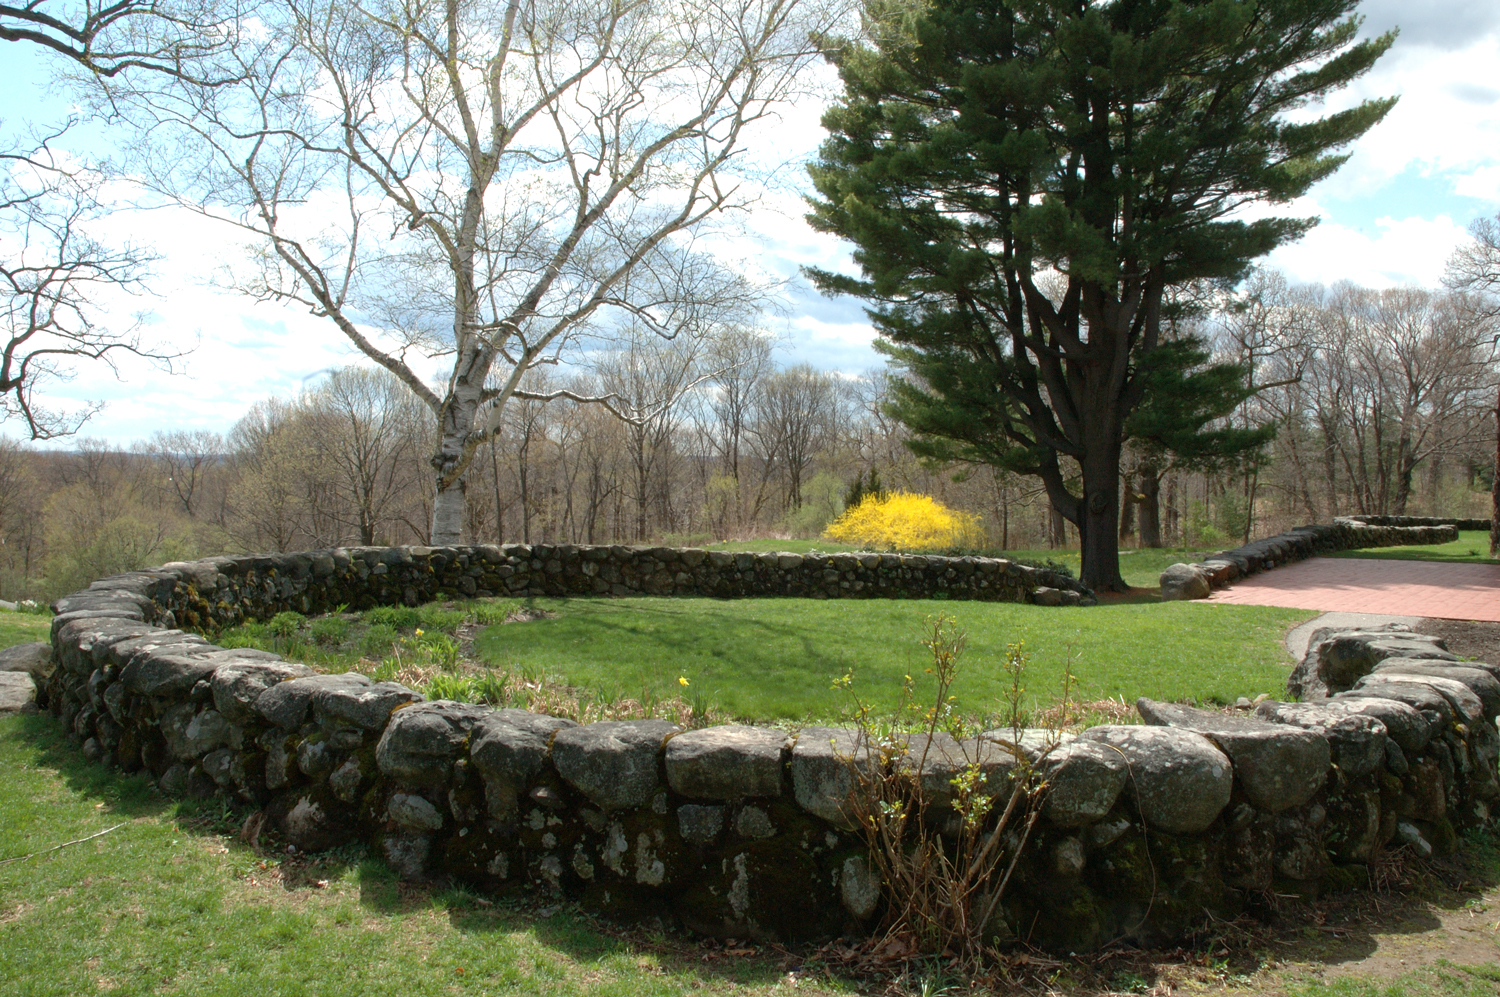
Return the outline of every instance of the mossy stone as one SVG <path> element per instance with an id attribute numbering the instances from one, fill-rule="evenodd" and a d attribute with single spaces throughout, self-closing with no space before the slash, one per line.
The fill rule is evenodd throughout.
<path id="1" fill-rule="evenodd" d="M 1369 881 L 1368 866 L 1356 863 L 1347 864 L 1331 864 L 1324 869 L 1321 886 L 1325 891 L 1336 892 L 1343 892 L 1367 887 Z"/>

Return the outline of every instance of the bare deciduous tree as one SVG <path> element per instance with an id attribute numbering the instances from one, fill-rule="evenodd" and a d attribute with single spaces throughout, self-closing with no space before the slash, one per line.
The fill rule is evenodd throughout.
<path id="1" fill-rule="evenodd" d="M 368 5 L 272 0 L 258 8 L 263 32 L 234 46 L 221 74 L 238 82 L 207 88 L 179 80 L 115 87 L 111 97 L 145 128 L 140 173 L 175 202 L 241 227 L 259 246 L 258 270 L 235 278 L 236 286 L 259 297 L 300 304 L 331 321 L 367 356 L 396 375 L 430 410 L 437 423 L 432 543 L 458 542 L 464 521 L 463 477 L 478 448 L 502 429 L 505 405 L 520 396 L 528 370 L 555 361 L 577 336 L 633 321 L 666 333 L 705 288 L 723 286 L 681 237 L 701 222 L 747 202 L 753 195 L 736 166 L 748 132 L 797 89 L 797 71 L 814 57 L 809 28 L 827 28 L 802 0 L 715 0 L 687 5 L 655 0 L 554 2 L 395 0 Z M 427 378 L 427 357 L 450 357 L 451 371 L 434 387 Z"/>
<path id="2" fill-rule="evenodd" d="M 131 71 L 145 71 L 202 80 L 197 66 L 206 56 L 224 47 L 252 13 L 253 7 L 215 0 L 27 0 L 0 3 L 0 41 L 31 43 L 64 57 L 88 73 L 107 78 Z"/>
<path id="3" fill-rule="evenodd" d="M 111 246 L 92 235 L 91 228 L 106 210 L 98 201 L 103 179 L 96 170 L 76 165 L 52 147 L 60 132 L 25 148 L 0 151 L 0 343 L 0 418 L 15 417 L 23 420 L 32 439 L 51 439 L 75 433 L 98 408 L 97 403 L 67 412 L 38 402 L 35 389 L 49 380 L 70 379 L 76 361 L 98 361 L 113 367 L 118 356 L 130 353 L 167 368 L 181 354 L 155 348 L 143 341 L 140 320 L 122 322 L 112 314 L 126 297 L 140 292 L 154 257 L 150 251 L 133 245 Z"/>
<path id="4" fill-rule="evenodd" d="M 215 432 L 176 430 L 168 432 L 158 432 L 141 449 L 158 467 L 163 478 L 165 490 L 173 494 L 186 515 L 197 518 L 203 499 L 204 486 L 214 466 L 226 458 L 226 445 L 224 439 Z"/>
<path id="5" fill-rule="evenodd" d="M 315 439 L 322 461 L 333 473 L 330 483 L 337 493 L 335 518 L 364 546 L 390 541 L 382 535 L 395 510 L 405 497 L 423 440 L 418 405 L 397 379 L 382 368 L 348 367 L 336 370 L 304 400 L 319 430 Z"/>
<path id="6" fill-rule="evenodd" d="M 1481 219 L 1471 226 L 1472 243 L 1459 248 L 1449 262 L 1447 279 L 1451 286 L 1480 294 L 1480 306 L 1488 317 L 1500 319 L 1500 214 L 1493 219 Z M 1496 444 L 1492 474 L 1490 557 L 1500 557 L 1500 378 L 1496 378 L 1495 406 L 1493 412 L 1496 422 Z M 1500 339 L 1493 339 L 1489 342 L 1492 377 L 1494 360 L 1500 355 Z"/>

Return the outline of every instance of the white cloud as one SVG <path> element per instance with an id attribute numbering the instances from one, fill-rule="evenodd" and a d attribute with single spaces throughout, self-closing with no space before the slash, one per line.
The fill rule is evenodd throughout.
<path id="1" fill-rule="evenodd" d="M 1390 198 L 1397 212 L 1404 192 L 1390 184 L 1409 171 L 1450 184 L 1455 193 L 1492 200 L 1497 196 L 1493 186 L 1478 189 L 1468 179 L 1500 166 L 1500 90 L 1492 85 L 1495 65 L 1500 64 L 1500 31 L 1470 37 L 1466 46 L 1450 50 L 1400 40 L 1369 74 L 1331 100 L 1327 108 L 1309 108 L 1309 114 L 1346 108 L 1368 99 L 1399 95 L 1397 106 L 1353 147 L 1350 160 L 1333 177 L 1318 186 L 1318 196 L 1327 199 L 1368 197 L 1379 194 Z"/>
<path id="2" fill-rule="evenodd" d="M 1323 222 L 1298 243 L 1281 248 L 1266 260 L 1299 281 L 1351 281 L 1377 287 L 1403 283 L 1436 284 L 1470 217 L 1500 211 L 1500 32 L 1500 4 L 1490 0 L 1364 0 L 1367 33 L 1402 27 L 1396 46 L 1372 71 L 1329 104 L 1334 111 L 1366 99 L 1397 94 L 1402 98 L 1387 118 L 1354 146 L 1352 160 L 1308 197 L 1266 213 L 1321 217 Z M 222 264 L 243 260 L 243 236 L 230 227 L 181 212 L 121 212 L 99 234 L 156 243 L 164 254 L 154 298 L 112 301 L 123 318 L 144 307 L 154 313 L 149 332 L 164 340 L 197 345 L 180 376 L 165 376 L 142 362 L 126 361 L 118 382 L 106 368 L 84 367 L 71 383 L 52 385 L 51 395 L 59 401 L 105 398 L 110 406 L 87 431 L 122 443 L 176 427 L 226 430 L 256 400 L 300 391 L 305 378 L 329 367 L 363 361 L 331 323 L 295 308 L 262 303 L 206 286 L 203 279 Z M 854 372 L 880 362 L 870 345 L 875 337 L 856 299 L 822 297 L 799 276 L 802 265 L 857 274 L 848 244 L 809 228 L 801 195 L 810 188 L 804 170 L 824 136 L 819 121 L 834 71 L 821 65 L 808 79 L 810 92 L 760 126 L 744 172 L 762 195 L 739 229 L 729 223 L 704 233 L 701 244 L 787 282 L 785 314 L 766 323 L 788 341 L 784 359 Z M 35 57 L 0 68 L 0 85 L 39 77 Z"/>
<path id="3" fill-rule="evenodd" d="M 1377 219 L 1374 232 L 1364 231 L 1326 220 L 1297 243 L 1281 247 L 1270 255 L 1266 264 L 1284 270 L 1295 282 L 1332 284 L 1343 280 L 1379 289 L 1402 284 L 1435 285 L 1441 280 L 1445 263 L 1455 247 L 1466 238 L 1466 229 L 1445 214 L 1433 219 L 1414 217 Z"/>

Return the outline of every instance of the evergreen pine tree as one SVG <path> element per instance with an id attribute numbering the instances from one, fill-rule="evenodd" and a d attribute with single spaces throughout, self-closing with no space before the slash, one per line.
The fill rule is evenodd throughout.
<path id="1" fill-rule="evenodd" d="M 1233 284 L 1256 258 L 1305 232 L 1314 220 L 1236 214 L 1247 203 L 1291 201 L 1344 162 L 1340 151 L 1381 119 L 1395 100 L 1375 100 L 1320 117 L 1288 116 L 1363 75 L 1389 46 L 1394 35 L 1359 40 L 1354 0 L 931 0 L 921 5 L 880 1 L 869 6 L 869 40 L 830 48 L 846 90 L 823 120 L 830 133 L 813 172 L 813 225 L 852 240 L 863 277 L 809 270 L 823 290 L 863 296 L 886 351 L 906 373 L 891 407 L 917 434 L 917 452 L 986 462 L 1041 477 L 1053 505 L 1079 529 L 1083 581 L 1095 589 L 1122 590 L 1117 541 L 1120 451 L 1132 433 L 1170 450 L 1231 453 L 1263 444 L 1264 433 L 1224 430 L 1215 423 L 1243 397 L 1238 369 L 1209 363 L 1200 342 L 1164 335 L 1174 290 L 1209 280 Z M 1064 457 L 1082 469 L 1080 486 L 1069 488 Z"/>

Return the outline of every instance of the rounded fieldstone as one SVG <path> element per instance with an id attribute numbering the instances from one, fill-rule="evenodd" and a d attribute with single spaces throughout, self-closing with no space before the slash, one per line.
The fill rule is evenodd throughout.
<path id="1" fill-rule="evenodd" d="M 666 743 L 665 766 L 668 783 L 679 794 L 692 798 L 716 800 L 732 800 L 748 797 L 773 797 L 781 793 L 782 755 L 787 738 L 784 732 L 741 725 L 727 725 L 679 733 Z"/>
<path id="2" fill-rule="evenodd" d="M 542 769 L 549 754 L 552 737 L 557 731 L 578 726 L 574 721 L 537 714 L 517 709 L 503 709 L 491 712 L 476 723 L 470 736 L 470 753 L 475 767 L 485 776 L 505 780 L 518 786 L 527 782 Z"/>
<path id="3" fill-rule="evenodd" d="M 1078 738 L 1119 748 L 1128 767 L 1127 786 L 1144 820 L 1155 829 L 1178 834 L 1198 833 L 1210 826 L 1228 802 L 1233 787 L 1233 767 L 1228 758 L 1206 738 L 1194 732 L 1167 727 L 1110 725 L 1086 729 Z"/>
<path id="4" fill-rule="evenodd" d="M 31 675 L 24 671 L 0 671 L 0 714 L 27 712 L 34 708 L 36 687 Z"/>
<path id="5" fill-rule="evenodd" d="M 775 836 L 777 832 L 767 813 L 761 808 L 754 806 L 744 806 L 735 817 L 735 832 L 742 837 L 754 839 L 767 839 Z"/>
<path id="6" fill-rule="evenodd" d="M 1426 747 L 1434 733 L 1434 727 L 1431 720 L 1410 704 L 1374 693 L 1364 694 L 1350 692 L 1340 694 L 1322 704 L 1347 709 L 1350 713 L 1372 716 L 1385 726 L 1389 739 L 1405 752 L 1419 752 Z"/>
<path id="7" fill-rule="evenodd" d="M 1389 658 L 1377 664 L 1373 675 L 1403 675 L 1451 680 L 1465 686 L 1479 699 L 1484 719 L 1492 719 L 1500 714 L 1500 683 L 1490 671 L 1476 667 L 1467 667 L 1462 664 L 1425 659 Z"/>
<path id="8" fill-rule="evenodd" d="M 169 698 L 185 696 L 198 681 L 211 678 L 219 663 L 205 656 L 205 651 L 220 650 L 204 642 L 188 641 L 137 652 L 120 674 L 128 690 L 141 695 Z"/>
<path id="9" fill-rule="evenodd" d="M 1324 636 L 1316 633 L 1305 659 L 1293 675 L 1293 682 L 1301 681 L 1293 690 L 1305 698 L 1347 691 L 1363 676 L 1373 672 L 1382 660 L 1393 658 L 1410 658 L 1430 660 L 1456 660 L 1456 656 L 1446 651 L 1440 639 L 1419 634 L 1382 631 L 1346 631 L 1332 631 Z"/>
<path id="10" fill-rule="evenodd" d="M 440 829 L 443 824 L 442 815 L 432 803 L 417 794 L 395 793 L 389 799 L 387 809 L 388 816 L 399 825 L 412 831 L 427 831 Z"/>
<path id="11" fill-rule="evenodd" d="M 1077 736 L 1073 733 L 1045 728 L 997 728 L 981 733 L 980 738 L 1022 750 L 1033 762 L 1061 746 L 1075 741 Z"/>
<path id="12" fill-rule="evenodd" d="M 312 693 L 311 706 L 321 721 L 347 724 L 369 731 L 380 730 L 387 726 L 393 711 L 405 705 L 424 701 L 425 697 L 399 683 L 382 682 L 364 686 L 335 686 L 319 688 Z"/>
<path id="13" fill-rule="evenodd" d="M 231 725 L 217 710 L 208 709 L 196 714 L 186 726 L 182 735 L 181 752 L 184 757 L 197 757 L 229 743 L 231 736 Z"/>
<path id="14" fill-rule="evenodd" d="M 1126 758 L 1118 751 L 1105 745 L 1088 741 L 1076 741 L 1059 745 L 1042 758 L 1038 768 L 1046 781 L 1041 813 L 1053 824 L 1060 827 L 1077 827 L 1097 822 L 1110 812 L 1125 784 L 1127 771 Z"/>
<path id="15" fill-rule="evenodd" d="M 369 687 L 374 684 L 368 677 L 358 673 L 351 672 L 340 674 L 320 674 L 281 682 L 267 689 L 255 702 L 255 710 L 270 724 L 288 730 L 297 730 L 305 722 L 314 694 L 322 690 Z"/>
<path id="16" fill-rule="evenodd" d="M 1318 731 L 1150 700 L 1143 697 L 1136 702 L 1138 711 L 1148 723 L 1194 732 L 1208 738 L 1233 761 L 1234 772 L 1251 804 L 1261 810 L 1273 813 L 1306 803 L 1325 783 L 1331 753 L 1327 739 Z"/>
<path id="17" fill-rule="evenodd" d="M 493 712 L 490 707 L 449 701 L 419 703 L 398 711 L 392 717 L 376 747 L 376 762 L 381 772 L 394 780 L 412 785 L 436 785 L 444 783 L 451 777 L 453 761 L 467 751 L 470 734 L 474 727 Z"/>
<path id="18" fill-rule="evenodd" d="M 958 791 L 953 781 L 972 768 L 976 774 L 975 793 L 982 796 L 1008 796 L 1012 786 L 1011 777 L 1019 762 L 1015 751 L 986 737 L 959 740 L 946 733 L 939 732 L 932 735 L 916 734 L 908 736 L 906 751 L 898 765 L 908 773 L 919 770 L 923 793 L 926 803 L 942 809 L 950 809 Z"/>
<path id="19" fill-rule="evenodd" d="M 33 642 L 20 644 L 0 650 L 0 672 L 23 672 L 29 674 L 34 681 L 42 681 L 51 676 L 53 669 L 51 645 L 44 642 Z"/>
<path id="20" fill-rule="evenodd" d="M 291 662 L 268 662 L 249 660 L 241 660 L 222 664 L 213 672 L 211 685 L 216 709 L 232 723 L 244 724 L 259 719 L 254 705 L 266 690 L 286 680 L 311 676 L 317 673 L 307 666 Z"/>
<path id="21" fill-rule="evenodd" d="M 1316 703 L 1284 703 L 1267 699 L 1256 707 L 1256 716 L 1271 723 L 1280 723 L 1315 731 L 1323 735 L 1329 743 L 1332 763 L 1347 777 L 1356 778 L 1375 772 L 1384 762 L 1389 741 L 1387 728 L 1377 717 L 1355 712 L 1346 705 L 1331 701 Z"/>
<path id="22" fill-rule="evenodd" d="M 1170 566 L 1160 573 L 1159 578 L 1161 597 L 1164 601 L 1177 600 L 1189 600 L 1206 598 L 1212 593 L 1208 574 L 1196 565 L 1178 563 Z"/>
<path id="23" fill-rule="evenodd" d="M 863 856 L 851 856 L 844 861 L 840 870 L 839 885 L 841 903 L 855 919 L 865 920 L 871 917 L 878 908 L 881 891 L 880 877 Z"/>
<path id="24" fill-rule="evenodd" d="M 794 744 L 790 766 L 795 800 L 804 811 L 844 828 L 852 827 L 852 798 L 856 785 L 855 770 L 866 771 L 871 762 L 869 748 L 859 741 L 854 732 L 844 728 L 813 726 L 800 731 Z"/>
<path id="25" fill-rule="evenodd" d="M 715 805 L 686 804 L 678 808 L 677 814 L 680 834 L 684 840 L 696 843 L 705 843 L 716 837 L 722 829 L 724 816 L 724 807 Z"/>
<path id="26" fill-rule="evenodd" d="M 1367 695 L 1377 695 L 1404 701 L 1425 712 L 1431 711 L 1439 715 L 1446 722 L 1456 721 L 1471 724 L 1483 721 L 1483 705 L 1477 696 L 1461 683 L 1448 679 L 1391 672 L 1378 672 L 1362 677 L 1351 692 Z"/>
<path id="27" fill-rule="evenodd" d="M 680 728 L 664 720 L 631 721 L 608 721 L 559 730 L 552 740 L 553 763 L 561 777 L 604 810 L 634 809 L 648 804 L 659 785 L 658 773 L 663 742 Z"/>

